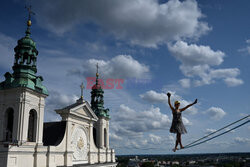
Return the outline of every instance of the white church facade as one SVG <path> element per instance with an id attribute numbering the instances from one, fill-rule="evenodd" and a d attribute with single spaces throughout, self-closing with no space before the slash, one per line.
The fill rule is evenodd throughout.
<path id="1" fill-rule="evenodd" d="M 44 118 L 45 98 L 49 95 L 46 87 L 42 85 L 43 78 L 36 75 L 37 71 L 36 63 L 38 54 L 35 43 L 30 37 L 30 30 L 31 22 L 29 19 L 25 37 L 18 40 L 18 44 L 15 48 L 15 59 L 13 67 L 13 73 L 4 73 L 5 80 L 0 83 L 0 167 L 50 167 L 73 166 L 114 167 L 117 165 L 115 161 L 115 151 L 109 147 L 109 110 L 104 108 L 103 91 L 98 81 L 98 72 L 96 75 L 96 84 L 93 86 L 91 94 L 91 104 L 84 100 L 82 96 L 72 105 L 54 111 L 63 119 L 59 122 L 50 122 L 44 123 Z"/>

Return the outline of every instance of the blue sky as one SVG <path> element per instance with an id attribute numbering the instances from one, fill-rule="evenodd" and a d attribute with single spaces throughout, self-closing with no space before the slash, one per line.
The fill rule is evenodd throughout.
<path id="1" fill-rule="evenodd" d="M 248 65 L 250 61 L 250 33 L 249 10 L 250 2 L 246 0 L 235 1 L 231 0 L 204 0 L 200 1 L 190 0 L 182 1 L 174 0 L 166 1 L 144 0 L 131 0 L 123 1 L 111 0 L 101 1 L 87 0 L 83 1 L 79 0 L 72 1 L 58 0 L 51 2 L 44 0 L 31 1 L 36 14 L 33 18 L 31 27 L 32 37 L 36 42 L 39 53 L 38 58 L 38 73 L 43 76 L 45 84 L 49 90 L 50 94 L 46 101 L 45 121 L 61 120 L 53 111 L 74 102 L 80 95 L 80 85 L 82 80 L 86 86 L 86 77 L 93 77 L 95 73 L 95 64 L 98 63 L 100 67 L 100 75 L 103 79 L 112 78 L 123 78 L 125 82 L 122 89 L 105 90 L 105 106 L 109 108 L 111 113 L 110 134 L 111 146 L 116 149 L 117 154 L 139 154 L 152 153 L 159 154 L 164 153 L 171 154 L 175 136 L 169 132 L 172 116 L 166 101 L 167 99 L 166 92 L 172 92 L 174 100 L 180 100 L 183 106 L 198 98 L 198 104 L 182 114 L 184 123 L 188 131 L 183 137 L 183 144 L 187 143 L 244 116 L 250 113 L 249 95 L 250 87 L 250 73 Z M 19 0 L 8 1 L 3 0 L 0 7 L 0 77 L 1 81 L 5 72 L 10 71 L 14 60 L 13 49 L 16 45 L 17 40 L 24 36 L 26 25 L 27 13 L 24 7 L 26 2 Z M 178 153 L 242 152 L 250 151 L 250 125 L 248 124 L 235 131 L 214 140 L 210 142 L 188 150 L 179 151 Z M 90 101 L 90 90 L 84 90 L 84 96 L 86 100 Z M 150 150 L 146 148 L 155 148 Z"/>

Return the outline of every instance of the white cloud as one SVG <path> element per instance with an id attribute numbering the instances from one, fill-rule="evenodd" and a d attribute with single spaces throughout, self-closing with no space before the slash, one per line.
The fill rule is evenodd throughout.
<path id="1" fill-rule="evenodd" d="M 154 144 L 161 144 L 162 140 L 162 138 L 163 137 L 159 136 L 153 134 L 149 134 L 149 140 Z"/>
<path id="2" fill-rule="evenodd" d="M 219 120 L 223 118 L 226 114 L 226 112 L 222 109 L 218 107 L 213 107 L 209 108 L 206 112 L 210 117 L 211 119 L 215 120 Z"/>
<path id="3" fill-rule="evenodd" d="M 170 124 L 171 122 L 168 116 L 169 115 L 163 114 L 161 113 L 159 108 L 156 107 L 156 108 L 152 106 L 150 109 L 143 111 L 138 111 L 134 110 L 123 104 L 122 104 L 117 112 L 113 114 L 112 121 L 113 124 L 112 128 L 116 135 L 121 136 L 135 136 L 142 135 L 143 132 L 148 132 L 152 131 L 165 129 L 169 129 Z"/>
<path id="4" fill-rule="evenodd" d="M 123 138 L 119 136 L 115 135 L 117 134 L 111 133 L 109 134 L 110 140 L 115 141 L 121 141 Z"/>
<path id="5" fill-rule="evenodd" d="M 243 84 L 244 83 L 243 80 L 235 78 L 225 78 L 224 80 L 227 85 L 233 87 L 233 86 L 237 86 Z"/>
<path id="6" fill-rule="evenodd" d="M 57 91 L 49 91 L 50 95 L 48 96 L 46 100 L 45 113 L 45 121 L 57 121 L 61 120 L 59 115 L 53 110 L 57 109 L 60 109 L 65 107 L 71 104 L 75 103 L 78 98 L 77 96 L 73 95 L 69 95 L 63 94 Z"/>
<path id="7" fill-rule="evenodd" d="M 208 134 L 212 133 L 216 131 L 216 129 L 211 129 L 209 128 L 205 130 L 205 133 Z"/>
<path id="8" fill-rule="evenodd" d="M 82 69 L 74 69 L 69 72 L 72 74 L 76 74 L 82 76 L 88 77 L 92 77 L 95 76 L 96 70 L 96 64 L 98 63 L 100 69 L 99 72 L 101 74 L 102 78 L 126 79 L 131 78 L 147 79 L 151 78 L 149 66 L 146 65 L 139 62 L 129 55 L 118 55 L 109 60 L 105 61 L 105 60 L 90 59 L 86 61 L 82 67 Z"/>
<path id="9" fill-rule="evenodd" d="M 186 117 L 182 117 L 183 123 L 185 126 L 191 126 L 192 124 L 193 123 L 189 121 Z"/>
<path id="10" fill-rule="evenodd" d="M 153 90 L 150 90 L 145 93 L 140 95 L 141 98 L 146 101 L 152 103 L 163 103 L 167 105 L 168 107 L 168 98 L 166 94 L 167 93 L 158 93 Z M 172 93 L 171 97 L 171 101 L 173 104 L 176 100 L 180 101 L 181 106 L 179 107 L 184 107 L 192 102 L 185 100 L 180 96 L 178 95 L 174 92 L 168 91 Z M 193 115 L 197 113 L 197 108 L 194 106 L 193 106 L 189 108 L 185 111 L 185 113 Z"/>
<path id="11" fill-rule="evenodd" d="M 233 132 L 234 134 L 235 130 L 232 130 L 230 129 L 232 128 L 226 128 L 225 131 L 229 131 L 229 129 L 232 134 Z"/>
<path id="12" fill-rule="evenodd" d="M 244 48 L 242 48 L 237 51 L 242 52 L 243 52 L 249 55 L 250 55 L 250 39 L 246 40 L 246 42 L 247 46 Z"/>
<path id="13" fill-rule="evenodd" d="M 209 128 L 204 131 L 207 135 L 208 134 L 212 133 L 218 130 Z M 225 131 L 231 130 L 230 129 L 230 128 L 226 128 Z M 230 132 L 234 133 L 236 131 L 234 130 L 230 131 Z"/>
<path id="14" fill-rule="evenodd" d="M 168 137 L 168 141 L 172 144 L 175 143 L 176 140 L 173 136 L 169 135 Z"/>
<path id="15" fill-rule="evenodd" d="M 237 137 L 235 139 L 234 137 L 234 141 L 237 143 L 242 144 L 249 144 L 250 143 L 250 139 L 249 138 Z"/>
<path id="16" fill-rule="evenodd" d="M 189 88 L 191 86 L 190 79 L 186 78 L 179 80 L 180 85 L 184 88 Z"/>
<path id="17" fill-rule="evenodd" d="M 168 47 L 171 52 L 177 59 L 183 63 L 183 65 L 187 66 L 206 65 L 206 64 L 211 65 L 218 65 L 222 63 L 223 62 L 223 58 L 225 55 L 223 52 L 219 51 L 213 51 L 209 46 L 205 46 L 201 45 L 199 46 L 195 44 L 190 44 L 189 46 L 186 42 L 182 41 L 178 41 L 173 45 L 169 44 Z"/>
<path id="18" fill-rule="evenodd" d="M 168 97 L 166 94 L 167 93 L 158 93 L 152 90 L 148 91 L 146 93 L 139 95 L 142 99 L 147 101 L 151 103 L 167 103 Z"/>
<path id="19" fill-rule="evenodd" d="M 168 48 L 172 54 L 177 60 L 181 62 L 180 69 L 184 75 L 190 79 L 192 79 L 195 86 L 200 86 L 215 83 L 216 80 L 221 79 L 229 86 L 237 86 L 243 84 L 242 80 L 237 78 L 241 71 L 237 68 L 215 69 L 211 68 L 211 66 L 217 66 L 221 64 L 224 60 L 225 54 L 221 51 L 216 51 L 212 50 L 209 46 L 205 46 L 201 45 L 199 46 L 195 44 L 190 44 L 190 45 L 183 41 L 178 41 L 174 44 L 168 44 Z M 184 87 L 188 87 L 191 80 L 183 79 L 185 80 L 180 80 L 180 84 Z"/>
<path id="20" fill-rule="evenodd" d="M 211 30 L 207 23 L 200 21 L 203 16 L 195 0 L 187 0 L 183 1 L 175 0 L 169 0 L 168 2 L 161 4 L 154 0 L 128 0 L 124 1 L 108 0 L 104 1 L 88 0 L 76 0 L 72 1 L 62 0 L 54 0 L 52 4 L 41 0 L 34 3 L 35 10 L 38 12 L 37 20 L 40 25 L 57 34 L 62 34 L 71 30 L 78 24 L 90 22 L 100 26 L 101 30 L 113 34 L 118 39 L 128 41 L 132 44 L 148 47 L 157 47 L 157 45 L 164 43 L 170 40 L 175 40 L 187 38 L 197 38 Z"/>

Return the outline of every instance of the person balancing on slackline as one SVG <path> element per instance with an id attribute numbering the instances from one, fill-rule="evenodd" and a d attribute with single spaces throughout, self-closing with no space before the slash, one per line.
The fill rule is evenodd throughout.
<path id="1" fill-rule="evenodd" d="M 173 118 L 172 120 L 172 124 L 170 130 L 171 133 L 176 133 L 176 141 L 175 148 L 173 150 L 174 152 L 179 149 L 177 147 L 179 143 L 182 150 L 184 148 L 181 141 L 181 135 L 185 133 L 187 133 L 186 129 L 182 121 L 182 115 L 181 117 L 182 112 L 186 110 L 188 108 L 197 103 L 197 99 L 191 104 L 190 104 L 185 107 L 180 109 L 180 103 L 179 101 L 175 101 L 174 106 L 174 108 L 171 104 L 170 99 L 171 93 L 167 93 L 168 99 L 168 103 L 172 111 Z"/>

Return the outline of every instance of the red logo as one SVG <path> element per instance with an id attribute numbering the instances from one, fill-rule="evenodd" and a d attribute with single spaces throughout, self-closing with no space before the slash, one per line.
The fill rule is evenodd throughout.
<path id="1" fill-rule="evenodd" d="M 99 83 L 102 89 L 122 89 L 124 88 L 120 85 L 124 83 L 124 79 L 116 79 L 108 78 L 110 79 L 106 79 L 106 81 L 102 79 L 98 79 L 98 83 Z M 96 78 L 94 77 L 88 77 L 86 78 L 87 80 L 87 85 L 86 89 L 92 89 L 92 88 L 95 84 Z"/>

